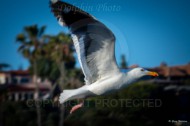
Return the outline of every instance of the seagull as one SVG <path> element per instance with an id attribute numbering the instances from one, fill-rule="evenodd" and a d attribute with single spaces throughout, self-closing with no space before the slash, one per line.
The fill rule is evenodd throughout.
<path id="1" fill-rule="evenodd" d="M 115 41 L 116 39 L 114 35 L 111 30 L 93 16 L 79 8 L 65 2 L 57 0 L 50 0 L 50 8 L 54 15 L 57 19 L 59 24 L 68 28 L 71 34 L 71 38 L 72 38 L 79 62 L 83 73 L 85 77 L 84 79 L 85 85 L 77 89 L 65 90 L 60 94 L 59 101 L 62 104 L 70 100 L 77 99 L 85 99 L 91 97 L 109 94 L 113 92 L 118 91 L 124 88 L 137 81 L 141 78 L 145 76 L 152 76 L 157 77 L 159 73 L 149 71 L 139 67 L 131 69 L 127 72 L 121 72 L 116 62 L 115 55 Z M 70 113 L 72 113 L 83 106 L 83 102 L 77 105 L 76 105 L 71 109 Z"/>

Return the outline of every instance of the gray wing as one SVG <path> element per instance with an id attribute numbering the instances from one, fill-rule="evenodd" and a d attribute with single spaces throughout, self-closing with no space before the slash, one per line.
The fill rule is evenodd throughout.
<path id="1" fill-rule="evenodd" d="M 60 24 L 64 24 L 69 27 L 74 44 L 77 54 L 80 65 L 85 76 L 85 80 L 86 84 L 90 84 L 94 82 L 111 74 L 114 74 L 119 71 L 118 67 L 115 60 L 115 37 L 111 31 L 103 24 L 92 17 L 92 16 L 85 12 L 69 4 L 62 2 L 58 1 L 57 3 L 52 4 L 51 3 L 52 10 L 58 19 L 60 23 Z M 61 13 L 58 13 L 56 7 L 62 8 L 60 12 Z M 70 8 L 76 8 L 72 10 L 67 9 Z M 79 11 L 74 11 L 74 10 L 78 10 Z"/>

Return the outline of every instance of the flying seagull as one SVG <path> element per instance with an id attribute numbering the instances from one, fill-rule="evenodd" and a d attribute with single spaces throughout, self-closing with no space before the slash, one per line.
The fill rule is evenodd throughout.
<path id="1" fill-rule="evenodd" d="M 66 101 L 75 99 L 92 97 L 99 95 L 104 95 L 125 88 L 130 84 L 138 80 L 144 76 L 158 76 L 157 72 L 151 72 L 139 67 L 131 70 L 125 73 L 121 72 L 116 62 L 115 57 L 115 37 L 112 31 L 94 17 L 89 14 L 81 9 L 62 1 L 56 0 L 51 0 L 50 3 L 51 10 L 61 26 L 65 26 L 69 28 L 71 35 L 76 51 L 78 59 L 84 75 L 85 85 L 77 89 L 69 90 L 64 90 L 60 95 L 59 100 L 61 104 L 66 102 Z M 83 102 L 71 108 L 71 113 L 79 108 L 83 106 Z"/>

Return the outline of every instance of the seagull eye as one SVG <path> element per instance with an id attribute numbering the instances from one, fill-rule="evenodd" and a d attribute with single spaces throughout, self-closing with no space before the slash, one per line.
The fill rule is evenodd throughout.
<path id="1" fill-rule="evenodd" d="M 141 71 L 144 71 L 144 69 L 141 69 Z"/>

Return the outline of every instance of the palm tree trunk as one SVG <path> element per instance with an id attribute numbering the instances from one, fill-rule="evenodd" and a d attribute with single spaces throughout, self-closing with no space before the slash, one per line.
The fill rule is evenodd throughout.
<path id="1" fill-rule="evenodd" d="M 60 106 L 60 115 L 59 126 L 64 126 L 64 111 L 65 113 L 64 105 L 62 103 Z"/>
<path id="2" fill-rule="evenodd" d="M 33 64 L 34 66 L 34 74 L 35 78 L 34 76 L 34 82 L 36 87 L 35 92 L 35 100 L 37 104 L 36 105 L 37 120 L 37 125 L 40 126 L 41 126 L 41 110 L 40 106 L 39 91 L 39 87 L 37 81 L 37 63 L 35 59 Z"/>
<path id="3" fill-rule="evenodd" d="M 63 91 L 64 87 L 63 85 L 66 83 L 64 77 L 65 79 L 65 68 L 63 60 L 59 65 L 60 73 L 61 73 L 59 86 L 60 86 Z M 64 113 L 65 111 L 64 106 L 62 103 L 60 106 L 60 115 L 59 126 L 64 126 Z"/>
<path id="4" fill-rule="evenodd" d="M 40 99 L 36 100 L 37 104 L 36 106 L 37 118 L 37 125 L 40 126 L 41 126 L 41 112 L 40 103 L 39 105 L 40 100 L 38 100 Z"/>

